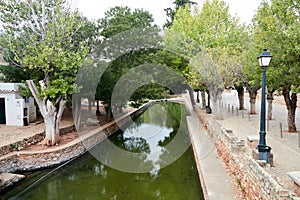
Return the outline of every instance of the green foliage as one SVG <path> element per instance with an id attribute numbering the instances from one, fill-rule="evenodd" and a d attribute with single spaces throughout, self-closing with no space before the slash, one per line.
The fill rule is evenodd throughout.
<path id="1" fill-rule="evenodd" d="M 123 7 L 117 6 L 113 8 L 112 8 L 105 12 L 105 18 L 99 20 L 99 25 L 102 30 L 100 34 L 106 38 L 109 38 L 116 34 L 136 28 L 141 28 L 150 27 L 152 24 L 154 20 L 152 15 L 147 11 L 142 10 L 140 9 L 136 9 L 133 11 L 128 7 Z"/>
<path id="2" fill-rule="evenodd" d="M 0 45 L 4 48 L 7 61 L 13 66 L 12 71 L 8 72 L 4 71 L 8 79 L 12 80 L 22 71 L 27 72 L 22 75 L 21 79 L 43 80 L 44 85 L 39 94 L 41 98 L 55 99 L 59 97 L 64 97 L 68 94 L 71 94 L 76 86 L 74 83 L 74 78 L 79 68 L 89 49 L 85 44 L 90 44 L 90 40 L 86 40 L 87 36 L 85 25 L 86 19 L 80 17 L 77 12 L 70 12 L 65 6 L 63 0 L 56 1 L 52 0 L 42 1 L 20 1 L 14 0 L 10 1 L 0 0 L 0 6 L 6 8 L 0 10 L 0 17 L 4 28 L 1 33 Z M 13 77 L 9 77 L 10 72 Z M 21 70 L 15 66 L 21 67 Z"/>
<path id="3" fill-rule="evenodd" d="M 191 84 L 197 88 L 205 88 L 204 85 L 211 84 L 216 84 L 220 87 L 229 86 L 241 78 L 242 53 L 245 47 L 247 39 L 247 31 L 245 26 L 239 24 L 239 20 L 229 14 L 229 7 L 224 1 L 214 0 L 212 1 L 206 1 L 201 9 L 196 7 L 193 13 L 190 12 L 189 7 L 180 8 L 177 12 L 171 30 L 182 33 L 182 39 L 176 38 L 172 39 L 168 36 L 169 43 L 176 44 L 178 49 L 183 48 L 186 53 L 190 58 L 191 68 L 195 68 L 199 72 L 197 75 L 195 70 L 191 70 L 187 75 Z M 210 57 L 212 62 L 204 60 L 203 54 L 208 53 L 207 57 Z M 213 64 L 207 70 L 208 63 Z M 223 83 L 217 83 L 213 80 L 221 81 Z M 198 42 L 198 47 L 194 43 Z"/>
<path id="4" fill-rule="evenodd" d="M 162 99 L 166 97 L 169 93 L 167 89 L 165 87 L 155 83 L 151 83 L 151 84 L 144 85 L 137 89 L 132 95 L 130 100 L 134 101 L 131 103 L 132 107 L 138 107 L 147 102 L 151 99 Z"/>
<path id="5" fill-rule="evenodd" d="M 295 88 L 294 92 L 299 92 L 300 78 L 300 65 L 299 61 L 300 45 L 299 35 L 300 29 L 299 15 L 300 9 L 298 4 L 288 0 L 275 0 L 270 3 L 266 1 L 262 2 L 253 21 L 253 32 L 251 40 L 252 42 L 249 49 L 247 70 L 253 74 L 257 74 L 250 79 L 252 82 L 258 82 L 262 79 L 260 76 L 261 72 L 256 58 L 264 48 L 268 48 L 273 56 L 270 66 L 267 71 L 267 84 L 269 89 L 281 90 L 282 87 L 287 83 L 291 85 Z"/>
<path id="6" fill-rule="evenodd" d="M 98 84 L 95 98 L 104 102 L 107 107 L 113 106 L 121 107 L 125 106 L 127 102 L 123 100 L 126 91 L 122 91 L 118 96 L 118 100 L 114 99 L 114 102 L 111 102 L 112 94 L 117 84 L 124 75 L 134 68 L 141 65 L 152 62 L 157 59 L 156 53 L 160 50 L 155 49 L 157 41 L 159 41 L 158 37 L 158 32 L 156 26 L 152 26 L 153 19 L 152 15 L 145 11 L 137 9 L 133 11 L 127 7 L 121 7 L 117 6 L 107 11 L 105 17 L 98 21 L 101 29 L 101 35 L 105 37 L 105 39 L 109 43 L 103 43 L 104 48 L 100 50 L 103 52 L 95 52 L 100 54 L 104 53 L 106 59 L 111 61 L 107 63 L 108 67 L 102 75 Z M 135 107 L 140 105 L 150 98 L 160 98 L 165 95 L 166 89 L 162 86 L 155 84 L 141 86 L 133 93 L 130 100 L 133 101 L 131 105 Z M 148 30 L 150 26 L 153 30 L 153 34 L 145 33 L 145 37 L 143 37 L 143 31 Z M 137 77 L 144 77 L 140 74 L 136 74 Z M 129 77 L 131 81 L 135 81 L 133 77 Z M 128 32 L 130 35 L 126 36 Z"/>
<path id="7" fill-rule="evenodd" d="M 198 3 L 192 1 L 186 0 L 176 0 L 172 3 L 175 5 L 175 9 L 170 8 L 170 7 L 163 10 L 165 11 L 167 16 L 170 19 L 167 19 L 167 22 L 162 26 L 165 28 L 170 28 L 175 18 L 176 13 L 179 9 L 180 7 L 184 7 L 186 5 L 190 5 L 188 6 L 193 5 Z"/>

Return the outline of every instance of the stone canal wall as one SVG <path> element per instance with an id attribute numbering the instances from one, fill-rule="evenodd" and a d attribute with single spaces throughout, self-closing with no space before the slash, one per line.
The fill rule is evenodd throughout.
<path id="1" fill-rule="evenodd" d="M 127 114 L 112 122 L 107 124 L 87 133 L 64 145 L 60 145 L 50 149 L 46 149 L 34 152 L 35 151 L 25 151 L 27 150 L 14 151 L 0 157 L 0 172 L 11 172 L 37 169 L 50 167 L 61 164 L 79 156 L 86 152 L 90 148 L 103 140 L 107 137 L 112 134 L 123 126 L 126 126 L 131 123 L 133 119 L 141 115 L 152 103 L 148 103 L 139 109 Z M 39 142 L 43 139 L 43 135 L 38 135 L 38 136 L 30 138 L 24 141 L 19 142 L 15 145 L 19 146 L 26 145 L 33 143 Z"/>
<path id="2" fill-rule="evenodd" d="M 45 135 L 45 132 L 43 131 L 31 137 L 23 139 L 23 140 L 16 142 L 12 144 L 7 145 L 0 147 L 0 156 L 2 156 L 10 153 L 16 151 L 20 151 L 27 148 L 27 147 L 31 145 L 36 144 L 44 139 Z M 73 125 L 69 126 L 67 126 L 60 129 L 60 135 L 63 135 L 70 132 L 75 131 L 75 126 Z"/>
<path id="3" fill-rule="evenodd" d="M 226 166 L 227 170 L 234 180 L 246 199 L 253 200 L 296 200 L 297 198 L 292 196 L 291 192 L 287 190 L 282 186 L 267 172 L 266 167 L 269 166 L 262 167 L 258 162 L 244 152 L 246 151 L 245 142 L 234 136 L 230 130 L 224 130 L 221 124 L 206 114 L 198 108 L 194 107 L 200 121 L 207 130 L 210 138 L 213 142 L 217 150 L 219 156 L 223 161 Z"/>

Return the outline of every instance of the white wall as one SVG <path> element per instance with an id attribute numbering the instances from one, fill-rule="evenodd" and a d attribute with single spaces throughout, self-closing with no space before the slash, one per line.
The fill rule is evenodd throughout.
<path id="1" fill-rule="evenodd" d="M 29 100 L 25 102 L 27 103 L 25 103 L 27 108 L 28 108 L 29 122 L 34 122 L 37 118 L 36 106 L 35 106 L 34 102 L 34 98 L 31 97 L 27 99 Z"/>
<path id="2" fill-rule="evenodd" d="M 5 98 L 5 109 L 6 125 L 17 126 L 24 126 L 24 108 L 26 107 L 25 100 L 21 98 L 21 97 L 18 92 L 18 86 L 23 84 L 15 83 L 0 83 L 0 98 Z M 29 107 L 35 107 L 33 102 L 30 103 L 32 104 L 28 107 L 28 114 L 29 116 L 30 112 Z M 29 122 L 29 117 L 28 115 L 27 117 L 27 122 Z"/>
<path id="3" fill-rule="evenodd" d="M 6 120 L 6 125 L 17 126 L 22 126 L 24 125 L 23 120 L 24 115 L 23 111 L 25 107 L 25 100 L 23 99 L 15 99 L 15 94 L 6 94 L 5 101 Z"/>

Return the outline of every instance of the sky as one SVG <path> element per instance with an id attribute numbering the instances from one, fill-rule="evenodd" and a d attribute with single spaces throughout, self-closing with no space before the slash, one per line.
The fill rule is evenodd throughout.
<path id="1" fill-rule="evenodd" d="M 116 6 L 128 6 L 133 9 L 136 8 L 142 8 L 150 12 L 154 17 L 154 23 L 162 27 L 166 20 L 166 14 L 164 9 L 170 7 L 175 7 L 171 4 L 176 0 L 72 0 L 74 6 L 78 8 L 84 15 L 90 19 L 98 19 L 104 17 L 104 13 L 110 8 Z M 228 3 L 230 8 L 230 13 L 239 17 L 241 22 L 249 24 L 253 16 L 261 1 L 262 0 L 223 0 Z M 198 3 L 198 5 L 202 5 L 205 0 L 192 0 Z"/>

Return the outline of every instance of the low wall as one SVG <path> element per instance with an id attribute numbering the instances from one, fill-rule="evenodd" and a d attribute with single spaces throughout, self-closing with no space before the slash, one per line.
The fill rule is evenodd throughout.
<path id="1" fill-rule="evenodd" d="M 45 168 L 61 164 L 85 153 L 88 149 L 97 144 L 103 140 L 121 127 L 118 126 L 126 126 L 132 122 L 132 119 L 136 118 L 142 114 L 153 103 L 148 103 L 139 109 L 132 112 L 116 120 L 90 132 L 77 138 L 73 141 L 65 145 L 58 146 L 52 149 L 47 149 L 36 152 L 30 151 L 16 151 L 9 153 L 5 155 L 0 158 L 0 172 L 10 172 L 30 170 Z M 28 140 L 25 142 L 33 142 Z"/>
<path id="2" fill-rule="evenodd" d="M 0 147 L 0 156 L 2 156 L 15 151 L 20 151 L 31 145 L 36 144 L 44 139 L 45 135 L 45 132 L 43 131 L 31 137 L 23 139 L 15 143 Z M 63 135 L 70 132 L 75 131 L 75 126 L 73 125 L 65 127 L 64 127 L 60 129 L 60 135 Z"/>
<path id="3" fill-rule="evenodd" d="M 194 107 L 200 121 L 207 130 L 209 135 L 211 139 L 214 143 L 217 150 L 219 156 L 223 161 L 226 166 L 227 170 L 236 182 L 236 184 L 242 192 L 245 199 L 254 200 L 295 200 L 298 198 L 292 196 L 292 192 L 286 189 L 277 182 L 263 167 L 258 164 L 258 162 L 245 153 L 245 142 L 234 136 L 230 130 L 225 130 L 220 123 L 212 118 L 196 107 Z"/>

